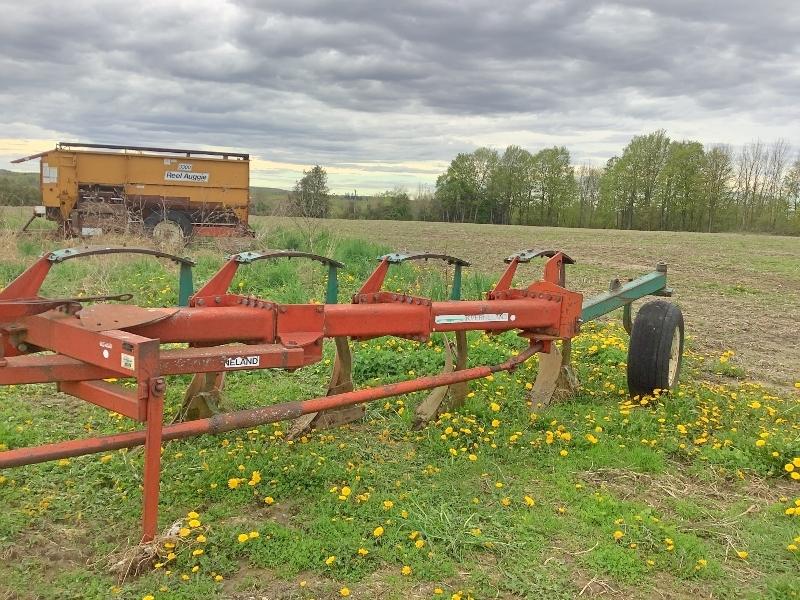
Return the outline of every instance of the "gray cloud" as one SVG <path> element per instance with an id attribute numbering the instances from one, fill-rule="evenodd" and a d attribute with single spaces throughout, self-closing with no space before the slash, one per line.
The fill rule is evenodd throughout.
<path id="1" fill-rule="evenodd" d="M 81 2 L 35 2 L 7 6 L 0 27 L 0 138 L 66 138 L 97 141 L 237 147 L 272 161 L 360 168 L 367 174 L 382 170 L 381 184 L 413 180 L 392 162 L 447 161 L 456 153 L 483 144 L 519 144 L 533 149 L 558 143 L 568 145 L 576 159 L 602 160 L 619 151 L 629 136 L 664 126 L 674 137 L 693 137 L 705 142 L 744 143 L 757 136 L 800 138 L 800 36 L 800 12 L 793 0 L 713 3 L 678 0 L 667 2 L 544 0 L 537 2 L 423 1 L 387 4 L 366 0 L 332 3 L 311 1 Z M 432 181 L 431 168 L 419 168 L 419 181 Z M 340 184 L 358 181 L 351 173 Z M 369 167 L 369 162 L 388 163 L 385 167 Z"/>

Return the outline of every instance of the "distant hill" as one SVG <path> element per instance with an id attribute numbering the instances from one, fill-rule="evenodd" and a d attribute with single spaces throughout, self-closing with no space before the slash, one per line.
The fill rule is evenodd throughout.
<path id="1" fill-rule="evenodd" d="M 19 206 L 31 206 L 41 203 L 41 196 L 38 185 L 39 174 L 35 172 L 29 172 L 21 173 L 0 169 L 0 205 Z"/>

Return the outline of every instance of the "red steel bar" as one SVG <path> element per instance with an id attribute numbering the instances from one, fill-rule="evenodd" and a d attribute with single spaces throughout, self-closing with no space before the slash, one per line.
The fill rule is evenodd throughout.
<path id="1" fill-rule="evenodd" d="M 140 400 L 136 394 L 117 385 L 101 380 L 94 381 L 75 381 L 61 382 L 58 386 L 58 390 L 128 417 L 141 422 L 146 421 L 146 404 Z"/>
<path id="2" fill-rule="evenodd" d="M 542 342 L 535 342 L 522 352 L 500 364 L 473 368 L 334 395 L 221 414 L 212 417 L 165 426 L 162 430 L 162 440 L 166 441 L 206 434 L 216 434 L 296 418 L 302 415 L 338 407 L 347 406 L 481 378 L 497 372 L 513 370 L 544 348 Z M 139 446 L 146 442 L 146 430 L 43 445 L 0 452 L 0 469 L 45 462 L 52 460 Z"/>
<path id="3" fill-rule="evenodd" d="M 164 383 L 162 378 L 153 382 L 147 404 L 147 424 L 145 432 L 145 449 L 143 482 L 142 543 L 154 540 L 157 529 L 158 502 L 159 498 L 161 449 L 163 424 L 163 397 Z"/>
<path id="4" fill-rule="evenodd" d="M 227 359 L 245 356 L 258 356 L 261 368 L 297 368 L 308 364 L 303 348 L 298 347 L 290 348 L 274 344 L 261 345 L 235 345 L 161 350 L 159 364 L 161 375 L 171 375 L 204 372 L 215 372 L 226 370 L 225 363 Z M 6 366 L 0 367 L 0 385 L 96 380 L 120 377 L 115 371 L 88 364 L 76 359 L 60 354 L 31 354 L 29 355 L 6 357 Z"/>

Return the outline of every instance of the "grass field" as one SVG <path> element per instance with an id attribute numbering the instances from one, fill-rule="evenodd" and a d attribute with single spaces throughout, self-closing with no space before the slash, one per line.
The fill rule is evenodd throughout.
<path id="1" fill-rule="evenodd" d="M 800 598 L 800 486 L 800 406 L 798 337 L 800 274 L 797 240 L 785 238 L 378 222 L 297 223 L 279 219 L 256 219 L 259 236 L 249 247 L 307 246 L 345 261 L 342 299 L 357 288 L 383 250 L 402 248 L 446 251 L 475 261 L 464 292 L 473 298 L 493 283 L 508 252 L 526 247 L 559 247 L 578 260 L 569 273 L 573 288 L 590 292 L 602 290 L 613 276 L 634 276 L 665 260 L 691 335 L 681 385 L 675 393 L 632 403 L 625 392 L 626 335 L 616 320 L 586 326 L 573 351 L 583 387 L 571 400 L 531 411 L 525 397 L 537 365 L 473 383 L 465 408 L 415 432 L 410 421 L 420 393 L 369 405 L 365 422 L 286 442 L 287 423 L 167 444 L 164 448 L 160 526 L 175 533 L 162 541 L 159 558 L 136 575 L 121 579 L 110 567 L 138 540 L 142 452 L 122 451 L 3 471 L 0 480 L 0 598 L 234 598 L 238 599 L 387 598 L 769 598 Z M 0 388 L 0 449 L 137 428 L 127 420 L 56 393 L 51 385 Z M 47 282 L 47 294 L 133 292 L 137 303 L 153 306 L 175 303 L 177 274 L 171 264 L 117 257 L 61 264 Z M 441 341 L 421 344 L 385 338 L 355 345 L 354 375 L 358 387 L 436 372 L 442 365 Z M 226 408 L 241 408 L 324 393 L 332 352 L 324 362 L 297 372 L 234 373 L 226 385 Z M 293 263 L 257 264 L 237 277 L 233 288 L 285 301 L 323 298 L 322 272 Z M 6 283 L 41 251 L 64 242 L 6 234 L 1 241 L 0 278 Z M 403 266 L 389 280 L 390 287 L 443 297 L 447 289 L 437 268 Z M 522 345 L 513 334 L 491 337 L 470 336 L 471 364 L 498 362 Z M 204 281 L 221 264 L 225 249 L 212 244 L 187 248 L 198 261 L 196 281 Z M 188 378 L 170 378 L 166 413 L 175 414 Z"/>

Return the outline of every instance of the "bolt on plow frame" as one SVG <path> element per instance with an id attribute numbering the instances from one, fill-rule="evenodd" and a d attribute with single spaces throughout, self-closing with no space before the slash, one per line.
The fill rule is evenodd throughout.
<path id="1" fill-rule="evenodd" d="M 418 426 L 463 402 L 467 382 L 503 371 L 512 371 L 538 354 L 540 367 L 530 394 L 535 407 L 574 389 L 577 382 L 569 363 L 570 340 L 579 333 L 580 324 L 622 307 L 625 327 L 632 334 L 627 366 L 630 395 L 669 389 L 677 382 L 683 348 L 683 321 L 679 308 L 662 300 L 647 302 L 632 321 L 630 304 L 648 295 L 668 296 L 665 265 L 659 264 L 654 272 L 623 283 L 615 279 L 606 293 L 589 299 L 566 288 L 566 265 L 575 262 L 563 252 L 527 250 L 508 256 L 506 270 L 484 300 L 461 300 L 461 275 L 468 262 L 448 255 L 425 253 L 385 254 L 349 304 L 337 304 L 339 262 L 327 257 L 296 251 L 245 252 L 233 255 L 205 285 L 193 293 L 192 260 L 148 249 L 128 248 L 88 248 L 48 252 L 0 292 L 0 385 L 55 383 L 58 390 L 144 424 L 143 430 L 0 451 L 0 469 L 144 445 L 142 542 L 152 541 L 156 533 L 162 442 L 205 434 L 216 434 L 294 418 L 294 433 L 350 422 L 362 416 L 359 404 L 428 389 L 431 393 L 418 407 L 414 424 Z M 179 307 L 147 308 L 121 303 L 131 299 L 130 295 L 44 299 L 38 293 L 52 266 L 67 260 L 124 252 L 148 255 L 176 262 L 180 266 Z M 324 339 L 334 339 L 337 353 L 326 396 L 230 412 L 219 411 L 224 375 L 231 371 L 269 369 L 293 370 L 322 361 Z M 445 369 L 439 374 L 358 390 L 353 389 L 349 341 L 389 336 L 425 341 L 435 334 L 445 337 Z M 229 291 L 238 268 L 260 260 L 311 259 L 328 267 L 326 303 L 285 304 Z M 381 290 L 390 266 L 412 260 L 441 260 L 453 267 L 450 300 L 443 301 Z M 498 364 L 467 367 L 467 334 L 470 330 L 493 334 L 514 330 L 528 342 L 525 349 Z M 194 374 L 177 421 L 164 426 L 164 398 L 167 375 Z M 540 257 L 546 258 L 542 278 L 521 289 L 511 286 L 519 266 Z M 178 343 L 189 347 L 161 347 Z"/>

